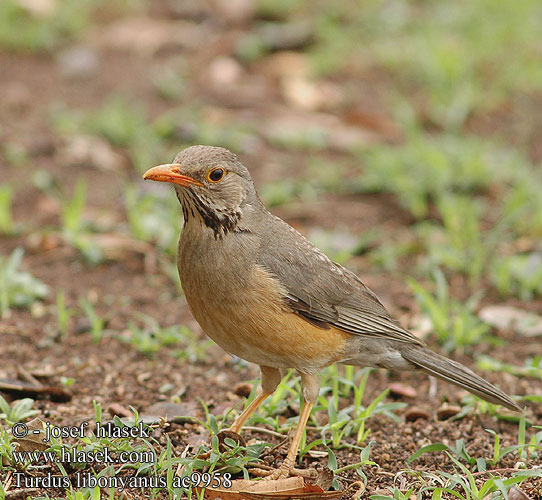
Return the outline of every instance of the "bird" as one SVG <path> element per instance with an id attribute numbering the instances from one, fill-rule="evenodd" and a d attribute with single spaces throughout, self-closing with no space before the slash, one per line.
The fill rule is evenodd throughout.
<path id="1" fill-rule="evenodd" d="M 431 351 L 421 340 L 393 319 L 376 294 L 367 287 L 356 274 L 330 259 L 290 225 L 267 210 L 259 197 L 249 171 L 235 154 L 225 148 L 195 144 L 179 152 L 171 163 L 156 166 L 144 172 L 143 179 L 172 183 L 182 208 L 184 223 L 179 240 L 177 256 L 178 271 L 186 301 L 194 317 L 207 335 L 228 353 L 258 365 L 261 372 L 261 391 L 235 420 L 229 430 L 238 434 L 243 426 L 265 399 L 273 393 L 288 369 L 294 369 L 301 377 L 303 405 L 285 459 L 266 479 L 282 479 L 292 474 L 301 438 L 320 390 L 319 371 L 335 363 L 403 371 L 420 370 L 464 389 L 487 401 L 517 411 L 522 410 L 511 397 L 461 364 Z"/>

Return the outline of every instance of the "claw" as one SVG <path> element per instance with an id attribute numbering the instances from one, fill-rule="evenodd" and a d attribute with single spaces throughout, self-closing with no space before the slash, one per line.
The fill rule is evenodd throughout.
<path id="1" fill-rule="evenodd" d="M 288 478 L 291 474 L 294 468 L 294 463 L 290 463 L 286 459 L 279 468 L 271 472 L 268 476 L 263 479 L 266 480 L 275 480 Z"/>

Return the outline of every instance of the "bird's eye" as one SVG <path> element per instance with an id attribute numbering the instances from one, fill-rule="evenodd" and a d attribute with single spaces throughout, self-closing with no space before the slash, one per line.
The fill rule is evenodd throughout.
<path id="1" fill-rule="evenodd" d="M 218 182 L 223 178 L 225 174 L 225 170 L 221 167 L 217 167 L 209 171 L 207 175 L 207 179 L 212 182 Z"/>

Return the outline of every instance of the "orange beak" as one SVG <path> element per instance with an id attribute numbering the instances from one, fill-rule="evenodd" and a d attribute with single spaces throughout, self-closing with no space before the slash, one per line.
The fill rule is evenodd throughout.
<path id="1" fill-rule="evenodd" d="M 163 182 L 167 182 L 187 187 L 191 185 L 203 186 L 203 184 L 190 176 L 182 175 L 179 171 L 181 164 L 164 164 L 162 165 L 156 166 L 146 171 L 143 176 L 143 179 Z"/>

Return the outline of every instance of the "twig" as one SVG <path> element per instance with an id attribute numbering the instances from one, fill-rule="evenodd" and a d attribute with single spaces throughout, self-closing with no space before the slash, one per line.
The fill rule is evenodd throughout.
<path id="1" fill-rule="evenodd" d="M 176 476 L 181 477 L 183 472 L 184 472 L 185 466 L 184 464 L 180 463 L 179 463 L 177 468 L 176 475 Z M 190 445 L 187 445 L 183 451 L 180 456 L 180 458 L 186 458 L 187 454 L 188 454 L 188 450 L 190 447 Z"/>
<path id="2" fill-rule="evenodd" d="M 25 489 L 20 489 L 8 491 L 7 490 L 5 498 L 7 499 L 26 498 L 28 494 L 32 493 L 36 493 L 40 490 L 37 488 L 23 488 Z"/>
<path id="3" fill-rule="evenodd" d="M 247 469 L 250 473 L 259 477 L 265 477 L 267 476 L 276 470 L 276 468 L 264 464 L 256 463 L 248 463 L 247 466 L 253 466 Z M 294 468 L 291 473 L 292 476 L 296 476 L 303 477 L 309 479 L 313 479 L 317 478 L 318 474 L 315 469 L 300 469 Z"/>
<path id="4" fill-rule="evenodd" d="M 19 365 L 17 368 L 17 371 L 20 377 L 24 379 L 28 382 L 38 387 L 42 387 L 44 385 L 38 380 L 22 366 Z"/>
<path id="5" fill-rule="evenodd" d="M 530 469 L 526 469 L 506 468 L 498 468 L 500 469 L 495 469 L 483 471 L 472 473 L 473 476 L 477 476 L 494 473 L 501 473 L 518 472 L 522 470 L 528 470 Z"/>
<path id="6" fill-rule="evenodd" d="M 243 430 L 247 430 L 256 432 L 260 432 L 265 433 L 278 437 L 282 438 L 284 435 L 278 432 L 263 428 L 256 427 L 250 426 L 245 426 L 244 425 Z"/>

